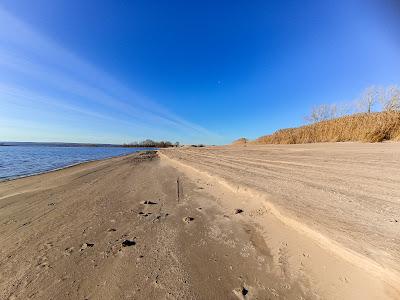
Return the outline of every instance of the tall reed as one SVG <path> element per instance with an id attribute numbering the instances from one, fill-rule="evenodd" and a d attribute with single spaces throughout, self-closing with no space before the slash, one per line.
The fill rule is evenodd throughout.
<path id="1" fill-rule="evenodd" d="M 270 135 L 263 136 L 248 143 L 257 144 L 299 144 L 306 143 L 329 142 L 361 141 L 366 142 L 381 142 L 387 140 L 400 140 L 400 112 L 396 111 L 385 111 L 387 112 L 368 113 L 356 114 L 303 126 L 297 128 L 281 129 Z"/>

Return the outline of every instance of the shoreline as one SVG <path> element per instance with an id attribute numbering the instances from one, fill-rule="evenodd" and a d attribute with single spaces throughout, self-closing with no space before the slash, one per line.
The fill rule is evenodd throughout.
<path id="1" fill-rule="evenodd" d="M 99 161 L 104 161 L 115 158 L 120 157 L 128 156 L 133 154 L 142 152 L 147 151 L 157 151 L 157 149 L 155 150 L 144 150 L 136 151 L 131 153 L 113 156 L 102 158 L 90 160 L 87 160 L 68 165 L 61 167 L 36 173 L 29 174 L 27 175 L 22 175 L 14 177 L 0 178 L 0 183 L 3 182 L 8 182 L 19 179 L 27 178 L 31 177 L 50 173 L 66 169 L 88 163 Z"/>

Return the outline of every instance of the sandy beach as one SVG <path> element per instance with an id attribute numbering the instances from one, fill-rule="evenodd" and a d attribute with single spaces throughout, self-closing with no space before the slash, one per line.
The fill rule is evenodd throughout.
<path id="1" fill-rule="evenodd" d="M 0 183 L 0 299 L 398 299 L 400 295 L 400 254 L 399 249 L 400 197 L 398 164 L 400 160 L 400 145 L 395 143 L 372 144 L 344 143 L 304 145 L 190 148 L 168 149 L 157 152 L 147 152 L 82 164 L 54 172 Z"/>

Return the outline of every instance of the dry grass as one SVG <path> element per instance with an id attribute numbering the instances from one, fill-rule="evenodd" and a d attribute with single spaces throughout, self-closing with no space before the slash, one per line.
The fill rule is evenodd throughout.
<path id="1" fill-rule="evenodd" d="M 235 145 L 242 145 L 248 143 L 248 139 L 241 137 L 243 138 L 240 138 L 236 140 L 231 144 Z"/>
<path id="2" fill-rule="evenodd" d="M 365 113 L 352 115 L 295 128 L 281 129 L 270 135 L 263 136 L 250 143 L 255 144 L 298 144 L 307 143 L 330 142 L 360 141 L 367 142 L 381 142 L 385 140 L 400 140 L 400 112 L 391 112 Z"/>

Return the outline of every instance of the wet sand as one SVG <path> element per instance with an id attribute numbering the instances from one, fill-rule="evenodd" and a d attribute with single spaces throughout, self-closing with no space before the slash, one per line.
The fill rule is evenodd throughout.
<path id="1" fill-rule="evenodd" d="M 303 234 L 282 220 L 271 207 L 265 205 L 264 198 L 233 190 L 217 176 L 201 167 L 203 151 L 218 151 L 209 149 L 162 150 L 160 156 L 149 152 L 88 163 L 41 175 L 0 183 L 0 299 L 387 299 L 399 297 L 398 291 L 385 278 L 352 263 L 326 248 L 307 234 Z M 198 164 L 183 159 L 186 151 L 199 156 Z M 217 153 L 210 156 L 219 160 Z M 213 172 L 220 170 L 214 167 Z"/>

